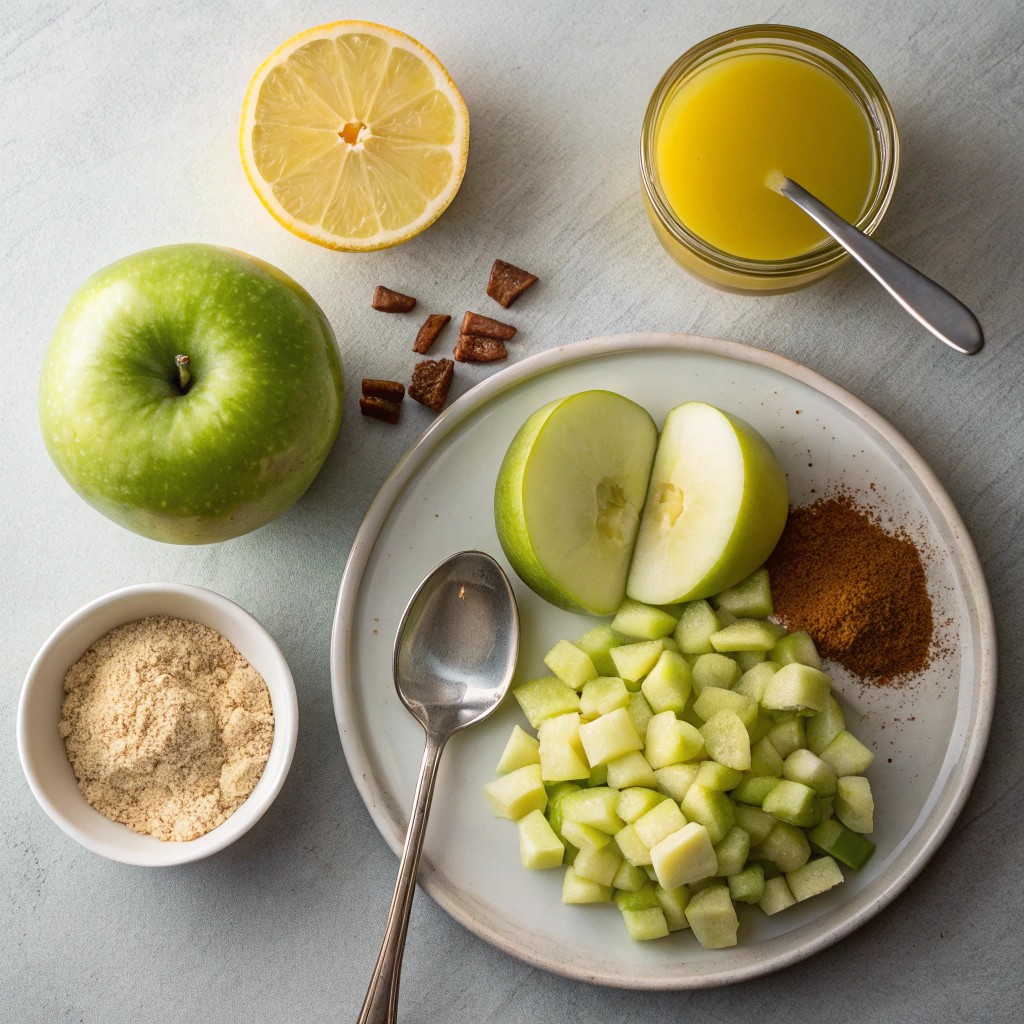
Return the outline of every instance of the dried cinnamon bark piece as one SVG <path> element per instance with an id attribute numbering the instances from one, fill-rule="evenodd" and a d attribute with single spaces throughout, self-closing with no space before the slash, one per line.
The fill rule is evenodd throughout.
<path id="1" fill-rule="evenodd" d="M 538 280 L 537 276 L 523 270 L 499 259 L 495 261 L 491 269 L 486 291 L 488 295 L 496 300 L 502 307 L 507 308 L 525 291 Z"/>
<path id="2" fill-rule="evenodd" d="M 455 361 L 483 363 L 507 359 L 507 351 L 502 340 L 467 334 L 460 334 L 454 352 Z"/>
<path id="3" fill-rule="evenodd" d="M 434 360 L 426 360 L 419 363 L 414 368 L 411 385 L 408 390 L 409 396 L 418 402 L 436 411 L 440 411 L 447 397 L 454 376 L 454 361 L 447 359 Z"/>
<path id="4" fill-rule="evenodd" d="M 420 328 L 413 347 L 414 351 L 420 354 L 427 353 L 442 330 L 451 320 L 451 316 L 438 314 L 431 314 Z"/>
<path id="5" fill-rule="evenodd" d="M 361 397 L 360 402 L 360 408 L 362 415 L 378 419 L 391 424 L 397 424 L 400 414 L 400 404 L 376 397 Z"/>
<path id="6" fill-rule="evenodd" d="M 405 395 L 405 386 L 401 383 L 396 381 L 373 379 L 362 379 L 362 396 L 378 398 L 394 403 L 401 403 Z"/>
<path id="7" fill-rule="evenodd" d="M 379 284 L 375 289 L 372 301 L 372 309 L 392 313 L 402 313 L 411 311 L 416 306 L 416 298 L 392 290 Z"/>
<path id="8" fill-rule="evenodd" d="M 460 328 L 460 334 L 477 336 L 498 339 L 504 341 L 511 340 L 517 332 L 517 328 L 485 316 L 471 312 L 466 312 Z"/>

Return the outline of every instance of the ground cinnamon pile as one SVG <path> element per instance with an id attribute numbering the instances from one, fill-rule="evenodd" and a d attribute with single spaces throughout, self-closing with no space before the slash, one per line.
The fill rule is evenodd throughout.
<path id="1" fill-rule="evenodd" d="M 884 685 L 928 666 L 933 629 L 932 608 L 920 554 L 912 539 L 903 532 L 889 533 L 849 495 L 842 494 L 820 499 L 809 506 L 791 509 L 784 533 L 768 563 L 776 619 L 792 630 L 809 631 L 822 655 L 837 662 L 865 680 Z"/>

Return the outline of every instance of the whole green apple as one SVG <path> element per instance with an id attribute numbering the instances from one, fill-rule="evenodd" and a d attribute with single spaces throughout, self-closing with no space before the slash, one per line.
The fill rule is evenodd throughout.
<path id="1" fill-rule="evenodd" d="M 234 250 L 202 244 L 179 244 L 147 250 L 117 261 L 92 276 L 75 294 L 59 321 L 44 360 L 39 397 L 41 430 L 49 455 L 74 489 L 97 510 L 132 531 L 163 542 L 199 544 L 226 540 L 259 528 L 284 513 L 308 488 L 326 459 L 339 429 L 343 394 L 343 371 L 333 331 L 312 297 L 287 275 L 259 259 Z"/>

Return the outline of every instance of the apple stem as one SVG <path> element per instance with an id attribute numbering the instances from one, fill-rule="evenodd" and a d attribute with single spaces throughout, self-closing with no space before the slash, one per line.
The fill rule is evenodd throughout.
<path id="1" fill-rule="evenodd" d="M 189 355 L 180 354 L 175 357 L 175 361 L 178 372 L 178 382 L 182 393 L 187 393 L 191 382 L 191 374 L 189 365 L 190 359 Z"/>

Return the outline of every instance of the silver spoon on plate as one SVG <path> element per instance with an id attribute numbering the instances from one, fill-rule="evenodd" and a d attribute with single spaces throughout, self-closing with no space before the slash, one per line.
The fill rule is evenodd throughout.
<path id="1" fill-rule="evenodd" d="M 519 620 L 515 597 L 506 575 L 491 556 L 479 551 L 464 551 L 448 557 L 423 580 L 407 607 L 398 630 L 393 659 L 394 682 L 401 701 L 425 729 L 426 742 L 396 885 L 383 942 L 359 1018 L 359 1024 L 391 1024 L 396 1020 L 401 963 L 423 841 L 440 756 L 450 736 L 485 719 L 499 706 L 507 691 L 515 669 L 519 644 Z"/>
<path id="2" fill-rule="evenodd" d="M 938 338 L 962 354 L 974 354 L 981 350 L 984 340 L 981 325 L 970 309 L 935 282 L 894 255 L 870 237 L 846 221 L 796 182 L 779 172 L 772 172 L 765 181 L 767 186 L 792 201 L 811 217 L 878 281 L 902 307 Z"/>

